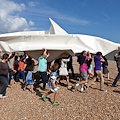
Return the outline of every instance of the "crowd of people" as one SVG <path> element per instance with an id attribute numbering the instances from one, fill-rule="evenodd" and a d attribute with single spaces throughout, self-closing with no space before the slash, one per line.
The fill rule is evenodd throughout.
<path id="1" fill-rule="evenodd" d="M 47 59 L 50 55 L 46 49 L 43 49 L 43 53 L 41 55 L 38 60 L 38 64 L 36 65 L 33 59 L 29 56 L 26 55 L 26 54 L 18 56 L 13 53 L 10 52 L 10 54 L 4 53 L 2 56 L 2 51 L 0 51 L 1 52 L 0 71 L 0 81 L 2 85 L 1 89 L 0 90 L 0 98 L 6 98 L 6 91 L 7 87 L 11 84 L 11 80 L 13 77 L 15 85 L 19 80 L 21 77 L 23 80 L 23 85 L 24 83 L 23 89 L 25 92 L 27 85 L 30 85 L 30 89 L 31 93 L 35 93 L 36 87 L 40 85 L 39 84 L 43 83 L 42 91 L 48 91 L 43 95 L 41 96 L 44 101 L 46 101 L 46 97 L 50 94 L 55 93 L 54 98 L 53 105 L 59 105 L 57 102 L 58 91 L 59 89 L 58 85 L 62 77 L 66 77 L 67 86 L 68 91 L 72 89 L 76 90 L 76 89 L 79 85 L 81 89 L 80 92 L 84 92 L 88 89 L 91 84 L 95 84 L 95 81 L 100 81 L 100 91 L 103 92 L 107 92 L 104 87 L 104 76 L 106 73 L 109 81 L 109 77 L 108 62 L 105 56 L 104 55 L 103 57 L 101 52 L 97 52 L 95 56 L 94 55 L 94 60 L 95 68 L 94 66 L 94 71 L 93 73 L 92 60 L 92 56 L 90 52 L 84 51 L 80 54 L 76 54 L 77 58 L 77 62 L 79 63 L 79 68 L 80 76 L 79 74 L 80 81 L 76 84 L 73 86 L 70 85 L 69 79 L 69 69 L 71 69 L 73 80 L 75 76 L 74 70 L 72 64 L 72 56 L 65 53 L 61 54 L 60 58 L 56 59 L 51 65 L 51 62 L 47 62 Z M 120 78 L 120 52 L 117 54 L 115 54 L 114 58 L 117 64 L 118 70 L 118 74 L 114 81 L 112 85 L 112 87 L 116 87 L 117 82 Z M 35 82 L 35 74 L 34 70 L 35 66 L 37 66 L 38 66 L 37 72 L 41 79 Z M 14 56 L 13 69 L 13 71 L 11 66 L 10 61 Z M 50 89 L 49 92 L 46 88 L 47 83 Z M 102 69 L 101 69 L 103 66 L 103 72 Z"/>

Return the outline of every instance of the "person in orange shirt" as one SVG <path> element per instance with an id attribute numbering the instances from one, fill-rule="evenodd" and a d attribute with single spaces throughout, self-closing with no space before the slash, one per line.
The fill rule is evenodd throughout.
<path id="1" fill-rule="evenodd" d="M 18 83 L 18 81 L 20 78 L 21 75 L 23 79 L 24 84 L 25 83 L 25 79 L 24 68 L 24 64 L 25 66 L 24 60 L 26 56 L 27 55 L 21 55 L 20 57 L 18 70 L 19 74 L 19 75 L 14 82 L 15 85 L 17 81 Z"/>

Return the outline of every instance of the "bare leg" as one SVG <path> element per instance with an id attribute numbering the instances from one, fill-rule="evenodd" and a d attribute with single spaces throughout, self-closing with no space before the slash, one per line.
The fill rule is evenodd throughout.
<path id="1" fill-rule="evenodd" d="M 33 91 L 33 85 L 30 85 L 31 91 L 32 93 Z"/>
<path id="2" fill-rule="evenodd" d="M 87 77 L 88 80 L 90 78 L 90 74 L 88 74 Z"/>
<path id="3" fill-rule="evenodd" d="M 87 84 L 88 80 L 84 80 L 86 81 L 82 81 L 80 82 L 81 88 L 81 93 L 84 89 L 84 86 L 86 82 Z"/>
<path id="4" fill-rule="evenodd" d="M 81 85 L 85 86 L 83 85 L 88 82 L 88 80 L 84 80 L 86 81 L 82 81 L 78 84 Z"/>
<path id="5" fill-rule="evenodd" d="M 92 80 L 88 82 L 87 87 L 91 86 L 92 83 L 96 81 L 97 75 L 96 73 L 95 73 Z"/>
<path id="6" fill-rule="evenodd" d="M 70 86 L 69 81 L 69 76 L 66 76 L 67 80 L 67 82 L 68 88 Z"/>
<path id="7" fill-rule="evenodd" d="M 25 84 L 24 88 L 22 89 L 25 90 L 26 90 L 27 85 Z"/>
<path id="8" fill-rule="evenodd" d="M 55 103 L 58 95 L 58 91 L 56 91 L 54 97 L 54 101 Z"/>
<path id="9" fill-rule="evenodd" d="M 84 85 L 85 84 L 81 84 L 81 92 L 85 91 L 84 90 L 84 87 L 83 89 Z"/>
<path id="10" fill-rule="evenodd" d="M 109 77 L 109 73 L 107 75 L 108 77 L 108 81 L 110 78 Z"/>
<path id="11" fill-rule="evenodd" d="M 93 76 L 94 76 L 93 72 L 89 73 Z"/>
<path id="12" fill-rule="evenodd" d="M 56 86 L 57 86 L 61 78 L 61 76 L 59 76 L 56 81 Z"/>
<path id="13" fill-rule="evenodd" d="M 49 94 L 53 93 L 51 90 L 45 94 L 45 96 L 46 98 Z"/>

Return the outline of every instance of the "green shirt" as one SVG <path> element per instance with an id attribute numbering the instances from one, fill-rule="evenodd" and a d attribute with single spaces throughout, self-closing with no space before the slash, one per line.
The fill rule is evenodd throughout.
<path id="1" fill-rule="evenodd" d="M 47 61 L 45 57 L 44 59 L 41 55 L 41 57 L 39 57 L 38 62 L 38 71 L 42 72 L 46 72 L 47 70 Z"/>

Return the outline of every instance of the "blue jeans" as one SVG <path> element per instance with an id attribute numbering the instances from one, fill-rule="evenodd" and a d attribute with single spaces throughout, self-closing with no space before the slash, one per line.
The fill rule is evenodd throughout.
<path id="1" fill-rule="evenodd" d="M 120 68 L 118 68 L 118 74 L 113 83 L 112 86 L 115 86 L 117 82 L 120 78 Z"/>
<path id="2" fill-rule="evenodd" d="M 11 83 L 12 76 L 12 72 L 10 70 L 8 74 L 9 84 Z"/>
<path id="3" fill-rule="evenodd" d="M 18 69 L 19 75 L 16 79 L 15 82 L 19 82 L 18 81 L 20 78 L 21 75 L 23 79 L 23 82 L 25 82 L 25 76 L 24 71 L 21 71 L 21 68 L 19 71 Z"/>
<path id="4" fill-rule="evenodd" d="M 0 95 L 1 93 L 4 97 L 6 94 L 6 89 L 8 85 L 8 76 L 6 75 L 7 76 L 1 75 L 0 76 L 0 81 L 3 85 L 0 91 Z"/>
<path id="5" fill-rule="evenodd" d="M 47 72 L 39 72 L 42 79 L 42 80 L 37 82 L 36 84 L 35 82 L 35 86 L 37 86 L 42 83 L 43 83 L 43 89 L 45 89 L 46 85 L 46 84 L 48 80 Z"/>

